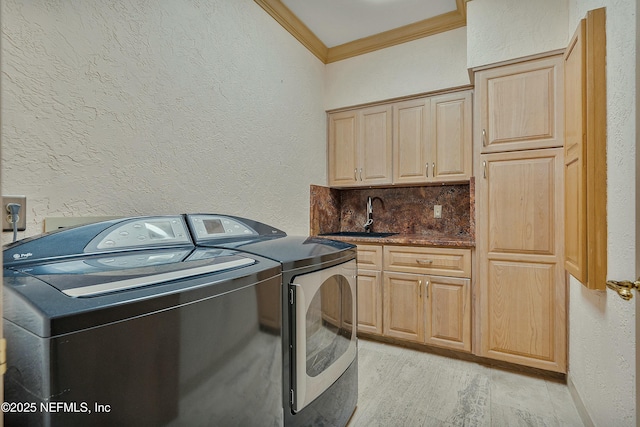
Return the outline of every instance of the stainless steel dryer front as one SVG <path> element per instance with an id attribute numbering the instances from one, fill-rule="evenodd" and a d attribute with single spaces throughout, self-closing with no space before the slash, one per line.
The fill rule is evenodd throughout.
<path id="1" fill-rule="evenodd" d="M 357 404 L 357 371 L 356 306 L 357 300 L 356 277 L 356 246 L 347 243 L 312 237 L 289 236 L 264 228 L 265 232 L 250 233 L 230 240 L 225 230 L 241 229 L 254 221 L 221 215 L 188 215 L 187 219 L 192 229 L 196 245 L 204 247 L 232 249 L 274 260 L 282 264 L 282 359 L 283 363 L 282 398 L 285 426 L 346 426 Z"/>

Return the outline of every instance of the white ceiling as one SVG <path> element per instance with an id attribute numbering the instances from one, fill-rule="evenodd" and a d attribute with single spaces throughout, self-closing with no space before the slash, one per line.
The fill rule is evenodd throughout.
<path id="1" fill-rule="evenodd" d="M 400 27 L 456 10 L 456 0 L 281 0 L 285 5 L 329 48 Z"/>

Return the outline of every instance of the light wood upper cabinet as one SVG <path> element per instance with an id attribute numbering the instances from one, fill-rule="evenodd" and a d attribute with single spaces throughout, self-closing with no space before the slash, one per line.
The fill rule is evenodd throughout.
<path id="1" fill-rule="evenodd" d="M 459 182 L 468 180 L 472 174 L 472 92 L 467 90 L 428 97 L 333 113 L 329 113 L 328 161 L 329 185 L 336 187 L 349 187 L 394 184 L 415 184 L 439 182 Z"/>
<path id="2" fill-rule="evenodd" d="M 563 265 L 563 148 L 481 155 L 480 160 L 485 166 L 483 176 L 476 181 L 478 279 L 477 280 L 480 317 L 480 355 L 492 358 L 558 372 L 566 372 L 566 285 Z"/>
<path id="3" fill-rule="evenodd" d="M 361 134 L 360 155 L 362 167 L 362 175 L 360 179 L 361 183 L 368 185 L 381 184 L 387 184 L 391 182 L 392 157 L 392 151 L 390 146 L 390 142 L 392 138 L 392 110 L 390 106 L 378 106 L 367 108 L 361 111 L 361 115 L 360 134 Z"/>
<path id="4" fill-rule="evenodd" d="M 482 146 L 481 153 L 487 153 L 544 148 L 563 147 L 564 134 L 563 111 L 564 107 L 563 92 L 563 62 L 561 54 L 554 56 L 477 71 L 475 75 L 476 89 L 476 100 L 474 108 L 474 140 Z"/>
<path id="5" fill-rule="evenodd" d="M 346 186 L 390 184 L 392 179 L 391 174 L 392 163 L 391 152 L 391 107 L 383 105 L 364 109 L 329 114 L 329 141 L 328 148 L 329 170 L 329 186 Z"/>
<path id="6" fill-rule="evenodd" d="M 565 158 L 564 162 L 565 194 L 565 249 L 564 268 L 589 289 L 605 289 L 607 265 L 606 154 L 606 70 L 605 55 L 606 51 L 605 8 L 588 11 L 587 17 L 581 21 L 564 54 L 565 90 Z"/>
<path id="7" fill-rule="evenodd" d="M 458 181 L 468 180 L 472 173 L 472 103 L 470 90 L 397 103 L 394 107 L 394 132 L 393 136 L 394 184 L 405 184 Z"/>
<path id="8" fill-rule="evenodd" d="M 429 172 L 431 156 L 429 150 L 430 122 L 430 99 L 418 99 L 394 104 L 393 109 L 393 157 L 394 163 L 393 180 L 396 184 L 425 182 L 429 180 Z"/>
<path id="9" fill-rule="evenodd" d="M 431 98 L 431 148 L 432 174 L 433 180 L 441 182 L 468 180 L 472 174 L 472 97 L 470 91 L 442 95 Z"/>
<path id="10" fill-rule="evenodd" d="M 329 115 L 329 143 L 328 147 L 329 175 L 329 185 L 337 186 L 354 185 L 358 181 L 357 170 L 360 163 L 358 158 L 359 152 L 359 113 L 356 111 L 347 111 Z"/>

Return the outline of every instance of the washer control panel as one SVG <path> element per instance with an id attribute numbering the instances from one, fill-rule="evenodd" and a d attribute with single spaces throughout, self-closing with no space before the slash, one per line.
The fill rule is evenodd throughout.
<path id="1" fill-rule="evenodd" d="M 191 224 L 197 241 L 204 240 L 225 238 L 234 237 L 250 237 L 260 235 L 254 229 L 234 218 L 217 215 L 190 215 Z"/>
<path id="2" fill-rule="evenodd" d="M 168 217 L 147 217 L 123 221 L 107 229 L 101 233 L 89 243 L 85 249 L 85 253 L 126 248 L 131 248 L 161 245 L 190 244 L 191 240 L 185 222 L 181 216 L 170 216 Z"/>

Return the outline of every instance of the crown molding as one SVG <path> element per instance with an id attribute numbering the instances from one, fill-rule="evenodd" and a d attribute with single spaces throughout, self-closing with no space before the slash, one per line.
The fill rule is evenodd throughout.
<path id="1" fill-rule="evenodd" d="M 326 63 L 326 59 L 328 55 L 328 49 L 323 43 L 308 27 L 279 0 L 254 0 L 259 5 L 283 27 L 311 52 L 323 62 Z"/>
<path id="2" fill-rule="evenodd" d="M 284 28 L 325 64 L 338 61 L 404 43 L 443 32 L 466 26 L 466 3 L 471 0 L 456 0 L 457 10 L 421 21 L 330 48 L 326 47 L 319 38 L 294 14 L 279 0 L 253 0 L 259 5 Z"/>

